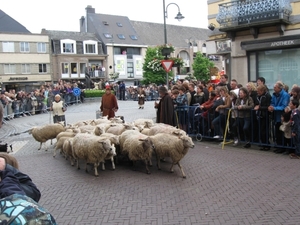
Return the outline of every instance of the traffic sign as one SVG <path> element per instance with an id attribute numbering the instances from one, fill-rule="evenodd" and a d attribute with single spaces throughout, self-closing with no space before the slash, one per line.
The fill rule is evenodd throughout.
<path id="1" fill-rule="evenodd" d="M 73 90 L 73 95 L 76 96 L 80 96 L 81 92 L 80 88 L 75 87 Z"/>
<path id="2" fill-rule="evenodd" d="M 174 63 L 174 61 L 172 60 L 161 60 L 162 65 L 165 70 L 167 73 L 171 70 Z"/>

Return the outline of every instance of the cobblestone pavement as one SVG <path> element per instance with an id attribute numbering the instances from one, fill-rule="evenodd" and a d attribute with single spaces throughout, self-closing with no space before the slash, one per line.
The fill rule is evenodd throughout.
<path id="1" fill-rule="evenodd" d="M 154 158 L 150 175 L 146 175 L 143 163 L 137 165 L 137 170 L 133 171 L 126 161 L 116 166 L 116 171 L 112 170 L 108 162 L 105 171 L 99 170 L 99 177 L 94 177 L 92 171 L 85 173 L 84 169 L 78 170 L 58 154 L 56 158 L 52 158 L 53 146 L 47 151 L 37 149 L 39 145 L 28 133 L 21 133 L 33 126 L 49 123 L 50 114 L 43 114 L 12 120 L 9 125 L 5 125 L 0 131 L 1 140 L 13 144 L 14 153 L 20 164 L 20 169 L 31 176 L 33 180 L 42 192 L 40 203 L 51 212 L 59 224 L 148 224 L 226 224 L 230 225 L 241 224 L 299 224 L 300 218 L 299 210 L 300 202 L 299 198 L 300 192 L 300 160 L 294 159 L 271 152 L 262 152 L 255 148 L 247 149 L 225 146 L 223 151 L 217 142 L 209 141 L 195 142 L 195 148 L 190 150 L 182 162 L 187 178 L 183 179 L 177 166 L 174 173 L 169 173 L 170 164 L 169 160 L 162 164 L 162 171 L 157 170 Z M 119 101 L 120 110 L 117 115 L 123 115 L 126 121 L 130 122 L 137 118 L 155 118 L 154 102 L 146 102 L 145 110 L 138 110 L 137 102 L 125 101 Z M 90 102 L 69 107 L 66 116 L 69 123 L 84 119 L 95 118 L 95 112 L 99 107 L 99 102 Z"/>

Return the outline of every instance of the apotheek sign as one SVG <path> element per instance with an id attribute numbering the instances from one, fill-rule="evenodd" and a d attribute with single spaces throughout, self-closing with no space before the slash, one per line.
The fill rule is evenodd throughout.
<path id="1" fill-rule="evenodd" d="M 265 40 L 267 41 L 261 40 L 257 41 L 241 42 L 241 48 L 245 50 L 252 50 L 269 49 L 276 49 L 286 47 L 299 46 L 300 48 L 300 39 L 286 39 L 284 40 L 274 39 L 272 40 Z"/>
<path id="2" fill-rule="evenodd" d="M 284 46 L 295 45 L 295 40 L 290 40 L 288 41 L 283 41 L 273 42 L 271 43 L 271 47 L 278 46 Z"/>
<path id="3" fill-rule="evenodd" d="M 10 77 L 9 79 L 10 81 L 13 80 L 28 80 L 28 77 Z"/>

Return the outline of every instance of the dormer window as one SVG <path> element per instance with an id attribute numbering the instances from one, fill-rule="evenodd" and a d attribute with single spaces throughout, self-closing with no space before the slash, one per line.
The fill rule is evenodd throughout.
<path id="1" fill-rule="evenodd" d="M 76 54 L 76 41 L 68 39 L 64 39 L 66 40 L 61 40 L 61 53 L 72 54 Z"/>
<path id="2" fill-rule="evenodd" d="M 116 23 L 118 27 L 123 27 L 122 23 L 118 22 Z"/>
<path id="3" fill-rule="evenodd" d="M 138 39 L 136 35 L 130 35 L 130 38 L 133 40 L 137 40 Z"/>
<path id="4" fill-rule="evenodd" d="M 102 34 L 106 37 L 104 38 L 111 39 L 112 39 L 112 35 L 108 33 L 107 33 Z"/>
<path id="5" fill-rule="evenodd" d="M 121 34 L 117 34 L 118 38 L 124 40 L 125 40 L 125 35 Z"/>
<path id="6" fill-rule="evenodd" d="M 97 41 L 89 40 L 85 40 L 87 41 L 83 41 L 84 50 L 84 54 L 98 54 Z"/>

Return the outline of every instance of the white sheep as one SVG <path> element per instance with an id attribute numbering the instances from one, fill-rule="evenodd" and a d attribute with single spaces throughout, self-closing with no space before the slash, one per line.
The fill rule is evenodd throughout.
<path id="1" fill-rule="evenodd" d="M 78 133 L 73 139 L 72 147 L 74 159 L 78 160 L 77 161 L 77 168 L 80 169 L 79 163 L 79 159 L 81 159 L 85 160 L 86 169 L 85 167 L 86 173 L 87 171 L 87 163 L 91 163 L 94 165 L 95 175 L 95 176 L 99 176 L 97 169 L 100 163 L 104 161 L 108 154 L 116 155 L 115 150 L 115 148 L 113 144 L 112 146 L 110 140 L 101 138 L 100 137 L 88 134 L 84 134 Z"/>
<path id="2" fill-rule="evenodd" d="M 124 143 L 126 139 L 132 135 L 138 135 L 141 133 L 137 130 L 127 130 L 123 132 L 119 137 L 119 142 L 120 148 L 122 151 Z"/>
<path id="3" fill-rule="evenodd" d="M 133 123 L 135 126 L 142 125 L 143 125 L 149 128 L 154 125 L 154 124 L 153 120 L 149 119 L 145 119 L 141 118 L 140 119 L 136 119 Z"/>
<path id="4" fill-rule="evenodd" d="M 155 147 L 155 151 L 157 160 L 157 166 L 159 170 L 161 169 L 160 164 L 160 159 L 166 157 L 170 157 L 172 161 L 172 165 L 170 169 L 171 172 L 174 172 L 173 167 L 176 163 L 178 165 L 181 171 L 183 178 L 187 178 L 180 163 L 180 161 L 187 153 L 189 149 L 194 147 L 194 144 L 191 138 L 187 136 L 180 136 L 178 137 L 171 134 L 161 133 L 155 135 L 150 137 Z"/>
<path id="5" fill-rule="evenodd" d="M 60 138 L 63 137 L 74 137 L 78 132 L 65 131 L 60 133 L 56 136 L 56 140 L 59 141 Z"/>
<path id="6" fill-rule="evenodd" d="M 64 155 L 66 159 L 70 159 L 71 165 L 72 166 L 74 166 L 74 160 L 75 162 L 73 155 L 72 148 L 73 142 L 73 138 L 68 138 L 70 139 L 66 139 L 63 144 L 62 150 L 63 154 Z"/>
<path id="7" fill-rule="evenodd" d="M 29 134 L 33 134 L 32 135 L 36 141 L 40 142 L 40 146 L 38 150 L 40 150 L 42 146 L 43 143 L 45 143 L 46 149 L 45 149 L 47 152 L 48 148 L 45 142 L 49 140 L 51 140 L 51 145 L 52 143 L 52 139 L 56 138 L 57 135 L 62 132 L 65 131 L 65 127 L 61 124 L 59 123 L 55 123 L 57 124 L 50 124 L 38 127 L 33 127 L 30 131 L 29 129 Z"/>
<path id="8" fill-rule="evenodd" d="M 80 126 L 79 129 L 81 134 L 82 133 L 93 133 L 95 128 L 95 126 L 89 124 L 89 125 Z"/>
<path id="9" fill-rule="evenodd" d="M 159 133 L 165 133 L 172 134 L 176 136 L 185 136 L 187 135 L 185 131 L 169 125 L 161 123 L 158 123 L 148 129 L 150 129 L 148 135 L 151 136 L 152 136 Z"/>
<path id="10" fill-rule="evenodd" d="M 101 135 L 100 134 L 100 138 L 102 138 L 104 140 L 108 139 L 109 140 L 110 140 L 112 145 L 114 145 L 116 149 L 119 148 L 119 137 L 120 136 L 109 133 L 105 133 Z M 115 157 L 117 153 L 117 149 L 115 155 L 111 154 L 108 154 L 102 163 L 102 170 L 105 170 L 105 162 L 106 160 L 110 160 L 112 164 L 112 169 L 115 170 L 114 157 L 114 155 Z"/>
<path id="11" fill-rule="evenodd" d="M 149 137 L 145 135 L 138 133 L 137 134 L 133 134 L 129 136 L 128 136 L 123 145 L 123 149 L 121 150 L 122 154 L 128 155 L 128 158 L 133 162 L 133 166 L 135 166 L 135 162 L 139 160 L 140 160 L 144 161 L 146 168 L 147 175 L 148 174 L 150 174 L 150 171 L 148 167 L 148 163 L 149 161 L 152 166 L 151 162 L 152 154 L 154 147 L 153 143 Z"/>
<path id="12" fill-rule="evenodd" d="M 132 124 L 114 124 L 116 125 L 112 125 L 105 131 L 108 133 L 112 133 L 116 135 L 120 135 L 126 130 L 136 130 L 134 129 L 139 130 Z"/>
<path id="13" fill-rule="evenodd" d="M 60 137 L 58 141 L 56 143 L 54 150 L 53 157 L 57 156 L 56 155 L 56 151 L 60 149 L 61 150 L 63 149 L 63 145 L 65 141 L 71 138 L 70 136 L 62 136 L 64 137 Z M 73 135 L 72 137 L 74 137 Z"/>

